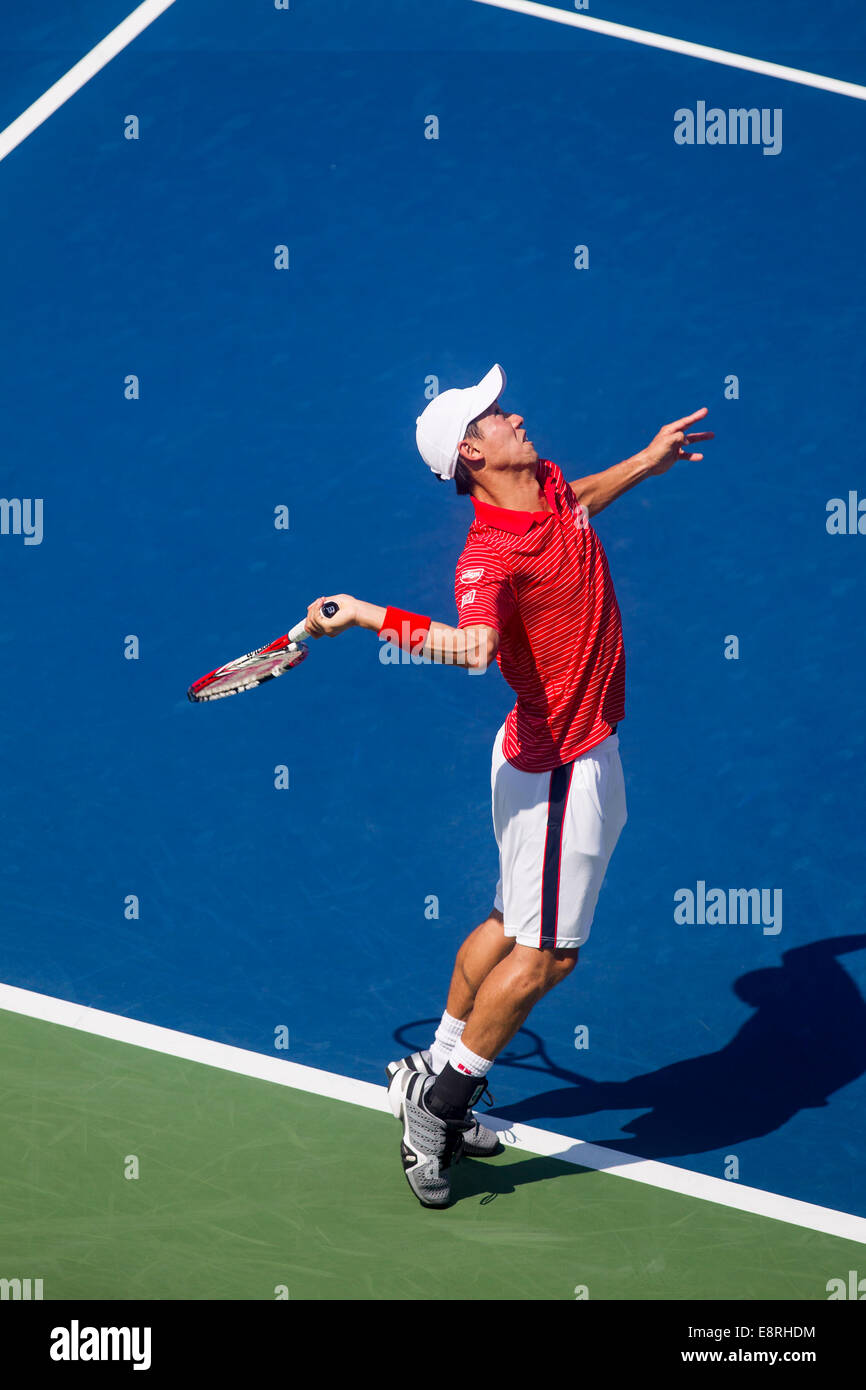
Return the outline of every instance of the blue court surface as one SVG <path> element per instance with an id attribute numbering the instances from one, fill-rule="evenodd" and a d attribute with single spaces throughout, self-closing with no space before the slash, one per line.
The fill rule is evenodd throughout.
<path id="1" fill-rule="evenodd" d="M 543 1001 L 490 1077 L 497 1114 L 721 1178 L 732 1154 L 744 1184 L 866 1216 L 862 1164 L 866 1061 L 863 732 L 866 475 L 859 422 L 864 371 L 864 101 L 462 0 L 256 5 L 180 0 L 0 163 L 4 288 L 2 497 L 44 500 L 42 535 L 0 534 L 3 595 L 2 981 L 273 1056 L 276 1028 L 289 1028 L 291 1060 L 379 1083 L 387 1060 L 430 1041 L 460 940 L 488 913 L 498 872 L 489 805 L 490 746 L 513 700 L 499 673 L 385 663 L 370 632 L 314 643 L 306 666 L 248 695 L 194 707 L 184 692 L 204 672 L 285 632 L 320 594 L 346 592 L 456 622 L 452 584 L 472 505 L 432 477 L 415 450 L 414 425 L 430 385 L 468 386 L 499 361 L 509 376 L 503 405 L 522 414 L 539 451 L 576 479 L 635 453 L 669 420 L 708 405 L 706 458 L 644 483 L 597 517 L 622 609 L 627 649 L 627 715 L 619 734 L 630 810 L 577 971 Z M 854 82 L 866 83 L 866 10 L 849 3 L 654 7 L 598 0 L 602 17 Z M 86 0 L 62 12 L 5 9 L 0 25 L 0 126 L 6 126 L 128 13 L 129 0 Z M 780 146 L 676 143 L 674 112 L 699 107 L 774 111 Z M 762 889 L 773 914 L 727 924 L 676 921 L 677 893 Z"/>

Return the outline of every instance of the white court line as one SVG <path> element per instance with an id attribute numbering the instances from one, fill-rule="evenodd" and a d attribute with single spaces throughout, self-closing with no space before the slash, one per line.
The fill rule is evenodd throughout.
<path id="1" fill-rule="evenodd" d="M 0 1009 L 227 1071 L 390 1114 L 385 1087 L 135 1020 L 0 983 Z M 645 1160 L 526 1125 L 515 1124 L 491 1115 L 484 1117 L 515 1150 L 554 1158 L 569 1164 L 607 1172 L 654 1187 L 860 1243 L 866 1244 L 866 1219 L 659 1162 Z"/>
<path id="2" fill-rule="evenodd" d="M 474 0 L 480 3 L 575 27 L 583 28 L 613 37 L 793 82 L 866 101 L 866 86 L 844 81 L 660 34 L 595 18 L 587 15 L 572 13 L 528 0 Z"/>
<path id="3" fill-rule="evenodd" d="M 0 134 L 0 161 L 4 158 L 159 16 L 173 4 L 176 0 L 146 0 L 140 5 L 7 127 Z"/>

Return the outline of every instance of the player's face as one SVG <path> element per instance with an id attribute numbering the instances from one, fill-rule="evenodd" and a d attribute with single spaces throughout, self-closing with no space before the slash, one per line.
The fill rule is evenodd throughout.
<path id="1" fill-rule="evenodd" d="M 536 463 L 539 457 L 531 440 L 527 439 L 523 417 L 516 413 L 504 411 L 497 400 L 477 421 L 483 440 L 482 449 L 486 462 L 495 467 Z"/>

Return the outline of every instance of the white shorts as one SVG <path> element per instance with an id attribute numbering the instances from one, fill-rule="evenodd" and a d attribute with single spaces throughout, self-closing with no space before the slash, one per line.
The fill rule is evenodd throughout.
<path id="1" fill-rule="evenodd" d="M 538 948 L 575 949 L 587 940 L 605 871 L 627 818 L 624 778 L 619 753 L 619 735 L 613 734 L 581 757 L 550 772 L 532 773 L 516 769 L 502 754 L 503 725 L 494 742 L 491 777 L 494 830 L 500 853 L 500 875 L 493 906 L 503 913 L 505 935 L 524 945 Z"/>

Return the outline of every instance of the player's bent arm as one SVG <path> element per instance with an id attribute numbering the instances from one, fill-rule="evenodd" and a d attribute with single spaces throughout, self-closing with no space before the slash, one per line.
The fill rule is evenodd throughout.
<path id="1" fill-rule="evenodd" d="M 499 634 L 494 628 L 480 624 L 458 629 L 439 622 L 432 622 L 421 652 L 437 662 L 482 670 L 486 669 L 495 658 L 499 645 Z"/>
<path id="2" fill-rule="evenodd" d="M 494 660 L 499 644 L 499 635 L 495 628 L 480 624 L 459 629 L 433 620 L 419 649 L 419 653 L 438 663 L 455 665 L 473 669 L 484 669 Z M 306 622 L 307 630 L 313 637 L 334 636 L 352 626 L 357 626 L 380 633 L 388 615 L 386 608 L 343 594 L 330 596 L 338 605 L 338 611 L 333 618 L 327 619 L 321 613 L 321 604 L 328 600 L 320 598 L 310 605 Z"/>
<path id="3" fill-rule="evenodd" d="M 435 662 L 484 671 L 495 658 L 499 643 L 499 633 L 493 628 L 486 625 L 475 625 L 458 628 L 433 620 L 423 642 L 418 648 L 419 654 Z M 386 610 L 359 601 L 359 625 L 379 633 L 386 618 Z"/>

